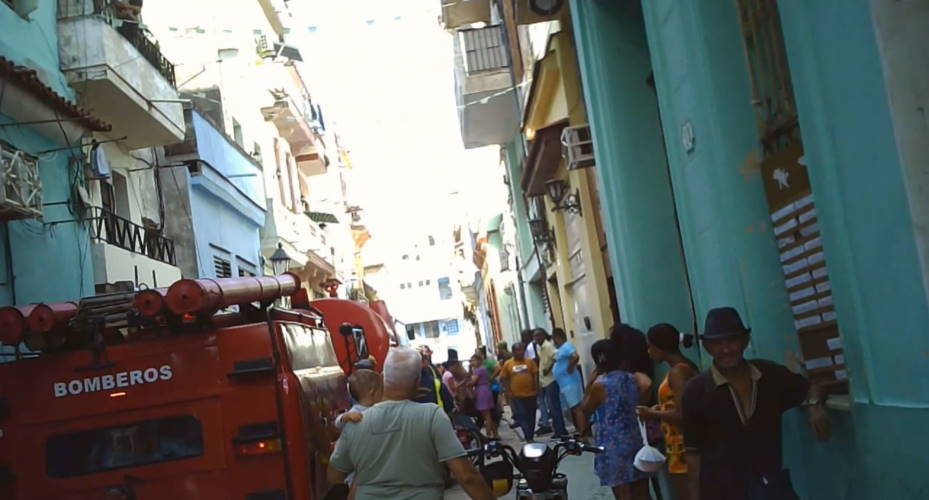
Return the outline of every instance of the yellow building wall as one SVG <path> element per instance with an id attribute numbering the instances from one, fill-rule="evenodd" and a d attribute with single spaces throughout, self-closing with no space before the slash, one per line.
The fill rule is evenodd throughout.
<path id="1" fill-rule="evenodd" d="M 549 45 L 549 53 L 540 63 L 539 80 L 525 120 L 524 131 L 531 136 L 536 130 L 567 119 L 570 126 L 586 124 L 587 120 L 574 46 L 570 33 L 561 32 L 553 35 Z M 595 315 L 593 337 L 605 338 L 612 323 L 609 288 L 602 252 L 599 243 L 594 212 L 596 207 L 592 200 L 593 192 L 589 177 L 584 170 L 569 171 L 563 161 L 554 177 L 568 182 L 570 187 L 569 194 L 578 189 L 581 207 L 580 256 L 584 262 L 587 285 L 595 303 L 589 305 L 589 313 Z M 572 283 L 574 278 L 569 261 L 571 250 L 577 244 L 569 239 L 564 210 L 552 211 L 552 201 L 546 195 L 545 200 L 556 241 L 556 258 L 545 274 L 557 278 L 557 289 L 548 281 L 547 286 L 551 296 L 552 307 L 558 309 L 559 314 L 555 314 L 556 325 L 570 332 L 575 329 L 576 319 Z M 580 352 L 584 358 L 589 358 L 589 352 Z"/>

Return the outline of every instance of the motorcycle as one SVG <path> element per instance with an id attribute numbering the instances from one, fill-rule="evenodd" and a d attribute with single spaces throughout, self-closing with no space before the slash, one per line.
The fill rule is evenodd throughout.
<path id="1" fill-rule="evenodd" d="M 605 450 L 601 447 L 588 445 L 575 437 L 562 437 L 547 443 L 528 443 L 523 445 L 519 453 L 509 446 L 496 439 L 489 440 L 483 447 L 469 450 L 467 455 L 477 461 L 477 467 L 497 497 L 507 494 L 516 482 L 516 500 L 568 500 L 568 477 L 557 470 L 562 460 L 569 455 L 580 455 L 584 452 L 601 453 Z"/>

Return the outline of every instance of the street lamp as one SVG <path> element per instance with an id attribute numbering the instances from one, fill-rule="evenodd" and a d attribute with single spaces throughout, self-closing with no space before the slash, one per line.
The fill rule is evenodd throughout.
<path id="1" fill-rule="evenodd" d="M 286 272 L 289 268 L 291 260 L 288 254 L 282 247 L 282 243 L 278 243 L 278 247 L 269 259 L 271 261 L 272 271 L 274 275 L 280 275 Z"/>
<path id="2" fill-rule="evenodd" d="M 574 193 L 568 194 L 569 186 L 564 180 L 554 179 L 545 183 L 548 194 L 554 205 L 553 210 L 564 210 L 575 213 L 582 217 L 581 206 L 579 202 L 579 189 L 576 189 Z"/>

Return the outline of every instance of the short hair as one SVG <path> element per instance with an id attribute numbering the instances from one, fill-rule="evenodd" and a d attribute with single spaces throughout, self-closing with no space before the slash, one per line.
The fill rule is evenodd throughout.
<path id="1" fill-rule="evenodd" d="M 561 328 L 557 327 L 553 329 L 552 334 L 551 334 L 553 338 L 558 338 L 567 339 L 567 335 L 565 331 Z"/>
<path id="2" fill-rule="evenodd" d="M 524 329 L 523 331 L 522 329 L 520 336 L 520 340 L 524 345 L 529 343 L 532 342 L 533 333 L 533 329 Z"/>
<path id="3" fill-rule="evenodd" d="M 505 341 L 501 341 L 496 344 L 497 349 L 507 350 L 508 348 L 508 343 Z"/>
<path id="4" fill-rule="evenodd" d="M 384 385 L 390 387 L 411 390 L 419 384 L 422 367 L 422 359 L 420 354 L 416 351 L 408 347 L 394 347 L 388 351 L 383 370 Z"/>
<path id="5" fill-rule="evenodd" d="M 367 391 L 373 390 L 383 385 L 383 379 L 381 374 L 369 369 L 359 369 L 349 376 L 348 380 L 349 386 L 349 391 L 351 395 L 356 401 L 361 399 L 361 396 Z"/>

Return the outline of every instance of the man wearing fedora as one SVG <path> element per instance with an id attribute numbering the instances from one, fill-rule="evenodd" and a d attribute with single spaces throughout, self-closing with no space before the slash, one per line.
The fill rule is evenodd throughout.
<path id="1" fill-rule="evenodd" d="M 750 340 L 750 329 L 745 327 L 737 311 L 729 306 L 709 310 L 701 339 L 704 347 L 714 360 L 710 369 L 692 378 L 684 391 L 682 409 L 684 438 L 692 498 L 707 500 L 792 500 L 798 498 L 792 487 L 788 471 L 783 468 L 781 445 L 781 415 L 787 410 L 803 405 L 808 406 L 810 424 L 817 439 L 828 439 L 830 424 L 820 387 L 777 363 L 761 359 L 747 360 L 742 356 Z"/>

